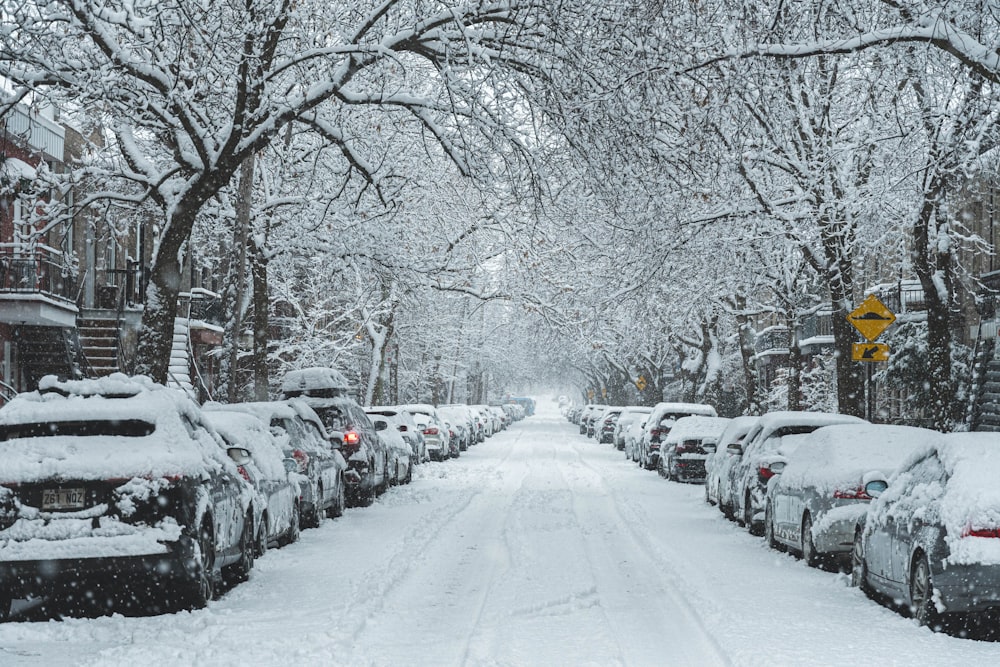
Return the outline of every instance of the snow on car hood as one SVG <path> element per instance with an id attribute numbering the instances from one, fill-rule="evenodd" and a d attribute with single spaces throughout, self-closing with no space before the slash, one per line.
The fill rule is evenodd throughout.
<path id="1" fill-rule="evenodd" d="M 49 479 L 72 479 L 87 480 L 112 478 L 153 477 L 199 474 L 209 466 L 219 470 L 228 460 L 220 445 L 207 431 L 199 430 L 193 439 L 178 415 L 196 409 L 190 401 L 174 390 L 163 389 L 120 398 L 31 392 L 19 395 L 0 411 L 0 430 L 15 431 L 21 424 L 55 424 L 54 430 L 65 429 L 66 434 L 14 437 L 0 442 L 0 482 L 34 482 Z M 154 427 L 147 435 L 71 435 L 73 422 L 85 425 L 106 421 L 111 432 L 114 424 L 129 421 L 148 423 Z"/>
<path id="2" fill-rule="evenodd" d="M 803 436 L 799 447 L 788 455 L 787 464 L 777 484 L 787 488 L 815 487 L 818 493 L 832 493 L 837 490 L 854 490 L 860 486 L 865 473 L 879 472 L 887 479 L 917 451 L 921 451 L 941 440 L 942 434 L 930 430 L 905 426 L 862 424 L 825 426 Z"/>

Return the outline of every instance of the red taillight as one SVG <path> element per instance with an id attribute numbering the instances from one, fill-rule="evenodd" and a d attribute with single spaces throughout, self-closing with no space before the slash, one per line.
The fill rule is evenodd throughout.
<path id="1" fill-rule="evenodd" d="M 439 433 L 439 429 L 435 427 L 429 427 L 423 431 L 424 436 L 425 435 L 438 435 Z"/>
<path id="2" fill-rule="evenodd" d="M 240 465 L 236 467 L 242 478 L 247 482 L 251 482 L 250 476 L 244 466 Z"/>
<path id="3" fill-rule="evenodd" d="M 975 528 L 967 527 L 962 534 L 963 537 L 973 537 L 996 538 L 1000 538 L 1000 529 L 996 528 Z"/>
<path id="4" fill-rule="evenodd" d="M 867 493 L 863 487 L 852 490 L 836 490 L 834 493 L 834 498 L 839 499 L 862 500 L 872 500 L 871 496 Z"/>
<path id="5" fill-rule="evenodd" d="M 308 469 L 309 457 L 307 453 L 299 449 L 294 449 L 291 456 L 297 461 L 300 473 L 304 473 Z"/>
<path id="6" fill-rule="evenodd" d="M 759 469 L 759 474 L 760 478 L 764 481 L 768 480 L 776 475 L 776 473 L 766 466 L 761 466 Z"/>
<path id="7" fill-rule="evenodd" d="M 449 430 L 449 437 L 451 438 L 455 438 L 455 432 L 451 430 Z"/>
<path id="8" fill-rule="evenodd" d="M 345 444 L 353 445 L 358 444 L 360 439 L 358 433 L 354 431 L 349 431 L 344 434 L 344 440 Z"/>

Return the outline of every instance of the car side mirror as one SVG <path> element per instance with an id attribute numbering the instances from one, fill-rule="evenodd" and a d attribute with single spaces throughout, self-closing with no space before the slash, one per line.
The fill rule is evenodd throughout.
<path id="1" fill-rule="evenodd" d="M 406 424 L 402 424 L 397 427 L 399 431 L 404 433 L 409 431 L 409 429 L 407 425 Z"/>
<path id="2" fill-rule="evenodd" d="M 283 459 L 284 468 L 285 468 L 287 472 L 294 472 L 298 471 L 299 465 L 298 461 L 293 458 L 289 457 Z"/>
<path id="3" fill-rule="evenodd" d="M 229 447 L 227 450 L 227 454 L 232 461 L 237 465 L 246 465 L 250 463 L 252 459 L 250 451 L 244 448 L 238 447 Z"/>
<path id="4" fill-rule="evenodd" d="M 335 449 L 339 449 L 342 447 L 344 439 L 344 433 L 340 431 L 328 431 L 328 436 L 331 446 Z"/>
<path id="5" fill-rule="evenodd" d="M 383 431 L 388 428 L 388 423 L 384 421 L 378 420 L 374 422 L 374 427 L 376 432 Z"/>
<path id="6" fill-rule="evenodd" d="M 734 443 L 727 446 L 726 451 L 729 454 L 733 456 L 742 456 L 743 453 L 743 449 L 741 444 Z"/>
<path id="7" fill-rule="evenodd" d="M 888 489 L 888 483 L 884 480 L 872 480 L 867 483 L 864 488 L 865 492 L 873 499 L 877 498 Z"/>

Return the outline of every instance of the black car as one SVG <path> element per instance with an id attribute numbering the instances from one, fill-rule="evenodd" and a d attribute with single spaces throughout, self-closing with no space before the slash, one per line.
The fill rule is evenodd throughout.
<path id="1" fill-rule="evenodd" d="M 91 600 L 113 600 L 110 608 L 162 610 L 205 606 L 224 578 L 235 582 L 247 579 L 254 560 L 253 491 L 238 472 L 237 463 L 249 463 L 249 451 L 237 449 L 226 450 L 217 435 L 204 423 L 199 408 L 181 393 L 155 384 L 146 378 L 116 374 L 99 380 L 58 382 L 54 376 L 43 377 L 38 391 L 17 395 L 0 413 L 0 619 L 9 616 L 12 599 L 31 597 L 58 600 L 61 611 L 75 611 L 78 605 L 92 608 Z"/>
<path id="2" fill-rule="evenodd" d="M 348 395 L 349 386 L 343 375 L 332 369 L 318 367 L 286 372 L 281 387 L 283 399 L 300 398 L 314 410 L 323 422 L 330 437 L 341 442 L 341 451 L 349 466 L 344 476 L 346 482 L 348 503 L 355 506 L 370 505 L 378 494 L 385 491 L 389 484 L 388 465 L 388 450 L 364 410 Z"/>

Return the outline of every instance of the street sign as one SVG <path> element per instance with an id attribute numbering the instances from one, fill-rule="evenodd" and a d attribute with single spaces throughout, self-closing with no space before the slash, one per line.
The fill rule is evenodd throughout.
<path id="1" fill-rule="evenodd" d="M 644 376 L 640 375 L 635 383 L 636 388 L 641 392 L 646 388 L 647 382 Z"/>
<path id="2" fill-rule="evenodd" d="M 592 389 L 587 390 L 587 395 L 588 401 L 593 401 L 595 393 Z"/>
<path id="3" fill-rule="evenodd" d="M 847 320 L 869 341 L 873 341 L 877 338 L 890 326 L 895 322 L 896 316 L 874 295 L 869 295 L 857 308 L 847 315 Z"/>
<path id="4" fill-rule="evenodd" d="M 881 362 L 888 361 L 890 352 L 889 345 L 882 343 L 852 343 L 852 360 L 860 362 Z"/>

